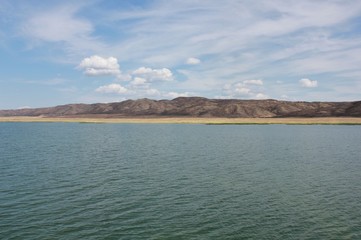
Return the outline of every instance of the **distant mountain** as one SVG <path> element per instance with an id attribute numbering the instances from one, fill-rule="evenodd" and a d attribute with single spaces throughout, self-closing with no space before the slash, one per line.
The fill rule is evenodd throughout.
<path id="1" fill-rule="evenodd" d="M 103 117 L 107 118 L 124 117 L 159 117 L 163 116 L 172 117 L 180 116 L 187 117 L 245 117 L 249 118 L 262 117 L 338 117 L 361 117 L 361 101 L 349 102 L 297 102 L 270 100 L 249 100 L 227 99 L 210 99 L 199 97 L 180 97 L 172 100 L 152 100 L 148 99 L 128 100 L 122 102 L 87 104 L 72 104 L 53 107 L 29 109 L 7 110 L 0 110 L 0 116 L 32 116 L 55 117 Z"/>

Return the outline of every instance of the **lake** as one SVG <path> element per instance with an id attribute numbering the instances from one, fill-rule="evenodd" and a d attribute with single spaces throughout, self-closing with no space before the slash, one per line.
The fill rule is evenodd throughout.
<path id="1" fill-rule="evenodd" d="M 127 124 L 34 123 L 33 123 L 0 123 L 0 239 L 316 239 L 361 239 L 361 126 L 340 126 L 238 125 Z"/>

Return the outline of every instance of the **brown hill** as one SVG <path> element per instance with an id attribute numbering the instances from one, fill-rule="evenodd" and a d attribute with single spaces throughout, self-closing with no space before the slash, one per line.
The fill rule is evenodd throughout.
<path id="1" fill-rule="evenodd" d="M 122 102 L 89 104 L 72 104 L 46 108 L 10 110 L 0 110 L 0 116 L 33 116 L 56 117 L 70 117 L 74 116 L 79 117 L 85 116 L 100 117 L 133 117 L 162 116 L 209 117 L 245 117 L 249 118 L 256 117 L 326 117 L 361 117 L 361 101 L 349 102 L 297 102 L 270 100 L 248 100 L 226 99 L 210 99 L 198 97 L 181 97 L 171 100 L 152 100 L 148 99 L 128 100 Z"/>

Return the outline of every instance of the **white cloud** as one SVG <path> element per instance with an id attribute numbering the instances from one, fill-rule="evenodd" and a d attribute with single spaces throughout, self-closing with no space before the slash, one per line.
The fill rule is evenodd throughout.
<path id="1" fill-rule="evenodd" d="M 258 99 L 265 99 L 270 98 L 265 94 L 261 93 L 257 93 L 259 94 L 256 94 L 255 98 Z"/>
<path id="2" fill-rule="evenodd" d="M 202 61 L 200 59 L 192 57 L 191 57 L 187 59 L 186 63 L 189 65 L 196 65 L 200 63 Z"/>
<path id="3" fill-rule="evenodd" d="M 87 4 L 78 2 L 70 3 L 58 4 L 55 6 L 42 9 L 39 4 L 38 8 L 34 8 L 29 5 L 21 7 L 28 10 L 24 12 L 20 8 L 15 15 L 24 17 L 23 22 L 20 27 L 20 33 L 27 38 L 27 47 L 31 48 L 40 46 L 44 46 L 43 42 L 59 44 L 67 55 L 67 59 L 72 58 L 72 61 L 75 56 L 86 54 L 90 52 L 96 52 L 106 48 L 106 45 L 97 38 L 92 36 L 94 30 L 94 26 L 91 20 L 83 17 L 79 17 L 79 11 Z M 64 61 L 63 59 L 57 61 Z"/>
<path id="4" fill-rule="evenodd" d="M 117 80 L 122 81 L 128 81 L 132 80 L 132 76 L 129 74 L 119 74 L 116 76 Z"/>
<path id="5" fill-rule="evenodd" d="M 84 74 L 91 76 L 112 75 L 116 75 L 114 76 L 120 75 L 121 71 L 120 72 L 120 67 L 116 58 L 114 57 L 104 58 L 97 55 L 93 55 L 93 56 L 86 58 L 84 58 L 78 66 L 78 68 L 84 70 Z"/>
<path id="6" fill-rule="evenodd" d="M 128 92 L 128 89 L 127 89 L 119 84 L 113 84 L 106 85 L 98 87 L 95 91 L 97 92 L 104 93 L 111 93 L 120 94 L 124 94 Z"/>
<path id="7" fill-rule="evenodd" d="M 318 82 L 316 80 L 312 80 L 305 78 L 303 79 L 302 79 L 299 81 L 302 87 L 311 88 L 317 87 L 318 86 Z"/>
<path id="8" fill-rule="evenodd" d="M 289 100 L 289 99 L 288 95 L 282 94 L 284 95 L 281 95 L 280 99 L 283 100 Z"/>
<path id="9" fill-rule="evenodd" d="M 149 4 L 114 6 L 110 9 L 97 1 L 86 1 L 82 3 L 71 3 L 67 1 L 61 1 L 56 4 L 40 4 L 31 8 L 31 3 L 19 5 L 13 4 L 13 11 L 1 11 L 0 21 L 8 19 L 9 26 L 2 29 L 4 40 L 0 39 L 8 48 L 23 48 L 33 44 L 41 44 L 40 52 L 35 52 L 34 58 L 41 59 L 58 58 L 57 61 L 71 61 L 98 53 L 104 56 L 122 56 L 122 63 L 135 69 L 139 66 L 150 66 L 160 69 L 140 68 L 126 76 L 121 75 L 119 68 L 83 68 L 84 73 L 92 76 L 105 75 L 115 75 L 117 79 L 130 81 L 121 85 L 130 90 L 144 91 L 151 87 L 162 89 L 162 94 L 171 91 L 203 92 L 213 96 L 222 95 L 238 96 L 255 97 L 261 92 L 273 96 L 279 96 L 286 93 L 292 97 L 296 96 L 299 90 L 294 83 L 302 84 L 306 87 L 317 86 L 317 82 L 311 81 L 307 83 L 298 82 L 290 83 L 288 79 L 293 79 L 301 73 L 316 75 L 319 82 L 327 78 L 329 89 L 335 89 L 335 96 L 347 95 L 347 91 L 336 88 L 337 82 L 349 81 L 348 85 L 353 86 L 360 81 L 360 75 L 356 76 L 338 77 L 358 72 L 361 53 L 361 39 L 358 33 L 357 19 L 361 12 L 361 0 L 318 0 L 288 1 L 285 6 L 284 0 L 234 1 L 204 1 L 178 0 L 172 1 L 156 0 Z M 222 91 L 221 86 L 227 82 L 234 83 L 238 81 L 244 85 L 235 87 L 232 83 L 230 88 Z M 188 71 L 188 75 L 184 74 L 178 77 L 174 71 L 180 67 Z M 184 64 L 199 64 L 197 57 L 202 57 L 202 64 L 196 65 L 197 71 L 191 71 L 192 67 Z M 276 87 L 271 84 L 272 79 L 283 79 L 283 83 Z M 182 79 L 171 83 L 169 89 L 161 80 Z M 136 77 L 145 79 L 149 87 L 142 86 L 142 81 L 136 81 Z M 261 76 L 266 76 L 271 81 L 256 80 Z M 261 87 L 267 84 L 267 92 Z M 55 56 L 44 56 L 48 52 Z M 158 88 L 157 84 L 162 84 L 162 88 Z M 17 39 L 21 35 L 25 39 Z M 63 56 L 63 51 L 69 54 Z"/>
<path id="10" fill-rule="evenodd" d="M 263 93 L 263 87 L 262 89 L 263 81 L 261 80 L 245 80 L 243 81 L 231 84 L 228 83 L 223 86 L 223 90 L 226 94 L 226 98 L 237 98 L 239 97 L 253 99 L 265 99 L 270 97 L 267 94 Z"/>
<path id="11" fill-rule="evenodd" d="M 228 91 L 230 91 L 232 88 L 232 84 L 226 83 L 228 84 L 226 84 L 223 86 L 223 90 Z"/>
<path id="12" fill-rule="evenodd" d="M 360 46 L 360 41 L 354 41 L 356 26 L 351 21 L 360 14 L 361 2 L 357 1 L 329 1 L 325 0 L 317 1 L 308 0 L 302 1 L 289 1 L 286 6 L 282 0 L 269 1 L 265 0 L 258 1 L 226 1 L 220 5 L 217 1 L 204 2 L 178 1 L 170 3 L 166 1 L 157 2 L 149 8 L 139 9 L 130 13 L 125 12 L 113 14 L 114 18 L 122 20 L 141 20 L 132 25 L 132 32 L 135 37 L 145 33 L 148 38 L 138 38 L 130 39 L 119 47 L 122 56 L 140 59 L 146 64 L 156 64 L 173 67 L 183 63 L 191 56 L 207 56 L 207 61 L 196 67 L 201 68 L 199 73 L 191 72 L 182 86 L 190 87 L 186 91 L 193 91 L 203 89 L 210 92 L 223 85 L 221 81 L 226 79 L 230 82 L 235 82 L 240 75 L 245 79 L 252 79 L 260 75 L 275 79 L 283 79 L 287 87 L 288 80 L 302 72 L 309 73 L 309 71 L 302 71 L 296 67 L 305 67 L 307 63 L 319 71 L 318 64 L 314 64 L 309 61 L 323 53 L 331 51 L 335 48 L 348 49 Z M 352 68 L 358 62 L 360 54 L 356 53 L 342 57 L 331 58 L 336 66 L 352 66 L 347 63 L 353 62 Z M 254 89 L 257 85 L 245 83 L 255 95 L 264 89 Z M 335 65 L 325 64 L 321 71 L 326 72 L 333 71 Z M 271 96 L 278 96 L 282 94 L 275 89 Z M 166 32 L 161 32 L 160 25 L 170 30 Z M 297 61 L 306 57 L 305 62 L 299 65 Z M 341 28 L 348 34 L 337 34 Z M 209 79 L 215 79 L 216 84 L 210 84 Z M 222 94 L 216 91 L 213 95 Z"/>
<path id="13" fill-rule="evenodd" d="M 126 94 L 133 98 L 141 98 L 145 96 L 158 97 L 162 96 L 167 97 L 187 96 L 189 93 L 163 92 L 155 88 L 160 81 L 169 81 L 173 79 L 172 73 L 168 68 L 156 69 L 142 67 L 137 69 L 131 73 L 126 75 L 122 75 L 120 74 L 119 65 L 116 58 L 111 57 L 109 58 L 104 58 L 97 56 L 91 56 L 93 57 L 86 58 L 79 64 L 78 69 L 84 69 L 84 73 L 88 74 L 99 75 L 109 74 L 118 76 L 116 80 L 123 79 L 123 76 L 129 81 L 123 86 L 117 83 L 101 86 L 95 90 L 96 92 L 105 93 Z"/>
<path id="14" fill-rule="evenodd" d="M 74 15 L 78 9 L 74 6 L 65 6 L 55 9 L 49 9 L 43 12 L 39 12 L 33 15 L 28 21 L 24 23 L 23 28 L 22 27 L 24 33 L 33 37 L 46 41 L 54 42 L 59 41 L 68 41 L 75 38 L 87 36 L 89 34 L 94 30 L 90 22 L 86 20 L 77 18 Z"/>
<path id="15" fill-rule="evenodd" d="M 223 88 L 228 94 L 233 94 L 247 96 L 253 96 L 255 95 L 254 90 L 258 89 L 259 87 L 263 85 L 263 81 L 258 79 L 259 80 L 244 80 L 241 82 L 240 82 L 233 84 L 225 84 Z"/>
<path id="16" fill-rule="evenodd" d="M 260 85 L 258 86 L 263 85 L 263 81 L 261 80 L 244 80 L 243 82 L 244 84 L 255 85 Z"/>
<path id="17" fill-rule="evenodd" d="M 18 109 L 31 109 L 31 107 L 29 106 L 22 106 L 20 107 L 16 108 Z"/>
<path id="18" fill-rule="evenodd" d="M 159 90 L 152 88 L 150 89 L 148 89 L 144 92 L 148 95 L 153 96 L 159 96 L 161 94 Z"/>
<path id="19" fill-rule="evenodd" d="M 235 95 L 244 95 L 242 96 L 250 95 L 251 91 L 251 89 L 246 87 L 243 83 L 238 83 L 231 85 L 232 84 L 228 84 L 224 85 L 223 90 L 225 90 L 228 94 L 232 96 Z"/>
<path id="20" fill-rule="evenodd" d="M 242 86 L 238 86 L 238 88 L 236 85 L 236 88 L 234 90 L 235 93 L 242 95 L 249 95 L 251 91 L 250 89 Z"/>
<path id="21" fill-rule="evenodd" d="M 172 98 L 183 97 L 189 97 L 191 94 L 188 92 L 181 93 L 175 92 L 169 92 L 163 95 L 166 97 Z"/>
<path id="22" fill-rule="evenodd" d="M 135 77 L 133 81 L 132 80 L 130 84 L 133 85 L 137 86 L 144 85 L 146 84 L 146 80 L 145 78 Z"/>
<path id="23" fill-rule="evenodd" d="M 233 99 L 234 97 L 233 96 L 225 95 L 217 95 L 213 97 L 216 99 Z"/>
<path id="24" fill-rule="evenodd" d="M 156 69 L 149 68 L 143 67 L 141 67 L 133 71 L 133 75 L 141 76 L 149 81 L 169 81 L 173 80 L 173 75 L 171 71 L 172 70 L 166 69 L 168 68 Z"/>

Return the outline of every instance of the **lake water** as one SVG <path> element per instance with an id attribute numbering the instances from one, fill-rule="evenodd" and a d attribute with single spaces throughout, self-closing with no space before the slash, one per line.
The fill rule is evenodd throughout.
<path id="1" fill-rule="evenodd" d="M 0 123 L 0 239 L 258 239 L 361 239 L 361 126 L 298 126 L 276 125 L 230 125 L 224 126 L 157 124 L 90 124 L 68 123 Z"/>

